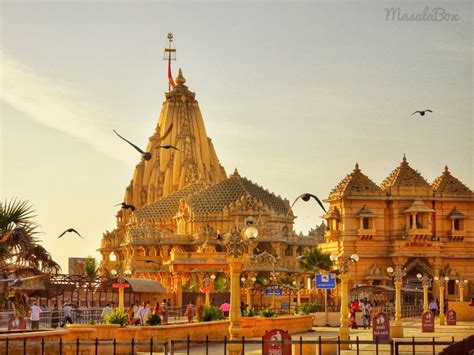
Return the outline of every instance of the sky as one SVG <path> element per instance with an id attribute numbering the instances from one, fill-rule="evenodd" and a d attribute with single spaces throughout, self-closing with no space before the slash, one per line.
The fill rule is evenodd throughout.
<path id="1" fill-rule="evenodd" d="M 412 1 L 213 2 L 101 1 L 1 1 L 0 118 L 0 199 L 27 199 L 36 211 L 43 244 L 67 272 L 67 257 L 96 256 L 103 231 L 114 229 L 117 203 L 121 202 L 139 156 L 113 134 L 114 128 L 144 148 L 154 131 L 167 87 L 167 66 L 162 57 L 168 31 L 174 34 L 178 60 L 172 64 L 174 74 L 181 67 L 190 89 L 196 92 L 208 134 L 212 139 L 221 163 L 229 175 L 236 167 L 241 175 L 290 200 L 304 192 L 311 192 L 323 199 L 359 163 L 362 171 L 378 184 L 407 156 L 408 162 L 431 183 L 448 164 L 451 173 L 474 190 L 473 151 L 473 6 L 471 1 L 430 2 Z M 295 231 L 304 233 L 322 222 L 318 205 L 300 202 L 295 207 Z M 424 12 L 442 14 L 443 21 L 406 21 L 402 19 L 420 17 Z M 85 239 L 69 235 L 58 240 L 57 236 L 68 227 L 75 227 Z M 419 109 L 432 109 L 433 113 L 422 118 L 410 115 Z M 401 16 L 392 18 L 388 13 L 392 8 Z"/>

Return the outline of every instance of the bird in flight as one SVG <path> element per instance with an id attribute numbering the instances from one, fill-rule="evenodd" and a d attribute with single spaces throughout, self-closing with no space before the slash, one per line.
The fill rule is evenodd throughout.
<path id="1" fill-rule="evenodd" d="M 178 151 L 179 151 L 181 150 L 176 147 L 177 146 L 169 145 L 162 145 L 164 146 L 160 146 L 157 148 L 168 149 L 174 149 Z"/>
<path id="2" fill-rule="evenodd" d="M 76 234 L 81 238 L 84 239 L 80 234 L 78 231 L 73 228 L 70 228 L 66 230 L 60 235 L 59 235 L 57 239 L 61 238 L 63 236 L 67 233 L 72 232 Z"/>
<path id="3" fill-rule="evenodd" d="M 326 214 L 327 212 L 325 208 L 322 203 L 318 197 L 312 194 L 308 193 L 304 193 L 296 198 L 295 200 L 288 211 L 286 216 L 288 216 L 288 215 L 297 201 L 301 198 L 302 200 L 306 202 L 310 200 L 310 198 L 314 198 Z"/>
<path id="4" fill-rule="evenodd" d="M 146 161 L 150 160 L 152 156 L 150 152 L 145 152 L 136 145 L 131 142 L 120 135 L 117 131 L 113 130 L 116 135 L 128 143 L 138 151 Z"/>
<path id="5" fill-rule="evenodd" d="M 412 115 L 412 116 L 418 113 L 419 113 L 420 116 L 424 116 L 426 113 L 427 112 L 428 112 L 432 113 L 433 111 L 428 109 L 427 110 L 423 110 L 415 111 Z"/>
<path id="6" fill-rule="evenodd" d="M 121 205 L 121 208 L 124 209 L 131 209 L 131 211 L 135 211 L 136 207 L 134 205 L 128 204 L 124 202 L 121 202 L 121 203 L 114 205 L 114 207 L 117 206 Z"/>

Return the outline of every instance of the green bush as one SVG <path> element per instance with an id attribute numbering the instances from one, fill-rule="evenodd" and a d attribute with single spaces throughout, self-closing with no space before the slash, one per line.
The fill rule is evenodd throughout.
<path id="1" fill-rule="evenodd" d="M 300 304 L 299 309 L 300 311 L 305 314 L 315 313 L 321 311 L 322 311 L 322 305 L 314 303 L 305 303 L 301 305 Z"/>
<path id="2" fill-rule="evenodd" d="M 205 305 L 204 304 L 203 321 L 206 322 L 217 320 L 221 320 L 225 319 L 224 315 L 223 314 L 220 310 L 219 308 L 213 306 Z"/>
<path id="3" fill-rule="evenodd" d="M 149 315 L 147 319 L 146 324 L 152 326 L 161 324 L 161 319 L 160 315 L 156 313 L 153 313 Z"/>
<path id="4" fill-rule="evenodd" d="M 96 320 L 92 320 L 88 323 L 91 325 L 96 325 L 97 323 L 97 321 Z"/>
<path id="5" fill-rule="evenodd" d="M 260 310 L 260 316 L 268 318 L 276 316 L 276 312 L 271 309 L 267 308 Z"/>
<path id="6" fill-rule="evenodd" d="M 113 311 L 106 315 L 105 320 L 106 324 L 118 324 L 122 327 L 125 327 L 128 323 L 128 315 L 119 309 L 117 308 L 113 310 Z"/>
<path id="7" fill-rule="evenodd" d="M 245 315 L 247 317 L 254 317 L 255 315 L 255 311 L 253 307 L 252 307 L 248 309 Z"/>

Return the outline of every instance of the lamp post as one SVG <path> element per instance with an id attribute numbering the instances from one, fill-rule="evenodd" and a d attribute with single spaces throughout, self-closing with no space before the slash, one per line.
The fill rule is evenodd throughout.
<path id="1" fill-rule="evenodd" d="M 340 271 L 341 289 L 340 325 L 339 336 L 342 341 L 348 341 L 350 332 L 349 323 L 349 311 L 348 307 L 349 301 L 348 287 L 349 273 L 349 264 L 357 262 L 359 260 L 359 256 L 355 254 L 350 255 L 352 256 L 331 254 L 329 259 L 336 264 L 339 271 Z M 349 344 L 345 343 L 341 345 L 341 349 L 348 349 L 350 348 Z"/>
<path id="2" fill-rule="evenodd" d="M 245 251 L 245 246 L 252 240 L 256 239 L 258 235 L 258 230 L 253 225 L 253 218 L 247 218 L 245 229 L 241 234 L 237 228 L 233 228 L 229 234 L 223 239 L 220 235 L 216 238 L 217 242 L 225 246 L 227 250 L 230 273 L 231 288 L 230 297 L 231 306 L 230 311 L 230 325 L 229 330 L 230 336 L 230 340 L 235 340 L 240 338 L 242 333 L 241 324 L 240 291 L 240 275 L 243 270 L 243 260 L 242 256 Z M 238 344 L 229 344 L 228 347 L 229 355 L 241 355 L 242 353 L 241 346 Z"/>
<path id="3" fill-rule="evenodd" d="M 429 311 L 428 294 L 428 289 L 430 285 L 430 278 L 425 274 L 423 275 L 419 273 L 417 275 L 418 280 L 422 282 L 423 292 L 423 312 L 425 312 Z"/>
<path id="4" fill-rule="evenodd" d="M 117 269 L 112 269 L 111 272 L 112 276 L 117 279 L 118 284 L 113 284 L 113 288 L 118 288 L 119 295 L 118 300 L 118 304 L 119 310 L 124 311 L 124 289 L 130 286 L 129 285 L 129 284 L 124 282 L 126 281 L 124 277 L 124 276 L 129 277 L 132 273 L 131 269 L 127 269 L 123 271 L 122 268 Z"/>
<path id="5" fill-rule="evenodd" d="M 292 282 L 294 286 L 297 290 L 297 306 L 299 307 L 301 304 L 301 290 L 302 284 L 299 278 L 298 278 Z"/>
<path id="6" fill-rule="evenodd" d="M 209 275 L 207 272 L 204 277 L 203 284 L 205 292 L 205 305 L 210 305 L 210 290 L 212 282 L 215 280 L 216 276 L 213 274 Z"/>
<path id="7" fill-rule="evenodd" d="M 461 277 L 461 278 L 456 280 L 457 285 L 458 283 L 459 291 L 460 301 L 463 302 L 464 300 L 464 287 L 467 286 L 468 282 L 468 280 Z"/>
<path id="8" fill-rule="evenodd" d="M 395 269 L 391 266 L 387 268 L 387 273 L 393 278 L 395 287 L 395 316 L 394 323 L 391 327 L 391 338 L 399 338 L 403 337 L 403 324 L 401 319 L 402 313 L 401 300 L 401 296 L 402 280 L 406 273 L 401 265 L 396 265 Z"/>
<path id="9" fill-rule="evenodd" d="M 439 304 L 439 317 L 440 325 L 444 325 L 445 323 L 444 302 L 444 293 L 446 284 L 449 282 L 449 276 L 439 277 L 435 276 L 434 279 L 438 284 L 439 288 L 439 297 L 440 295 Z"/>

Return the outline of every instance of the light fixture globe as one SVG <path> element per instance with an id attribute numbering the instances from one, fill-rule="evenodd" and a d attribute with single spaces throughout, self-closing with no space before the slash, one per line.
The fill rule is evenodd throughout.
<path id="1" fill-rule="evenodd" d="M 423 274 L 419 273 L 415 276 L 420 280 L 422 279 L 422 275 Z"/>
<path id="2" fill-rule="evenodd" d="M 245 235 L 248 239 L 252 240 L 256 239 L 258 235 L 258 229 L 252 226 L 248 226 L 245 231 Z"/>
<path id="3" fill-rule="evenodd" d="M 394 271 L 393 267 L 389 266 L 390 267 L 386 267 L 388 268 L 386 269 L 389 274 L 393 273 Z"/>
<path id="4" fill-rule="evenodd" d="M 460 282 L 461 281 L 457 279 L 455 280 L 456 284 L 459 284 Z"/>
<path id="5" fill-rule="evenodd" d="M 257 278 L 256 280 L 256 277 L 252 277 L 252 282 L 256 282 Z"/>
<path id="6" fill-rule="evenodd" d="M 130 276 L 132 274 L 132 270 L 128 269 L 127 268 L 124 272 L 124 273 L 126 276 Z"/>
<path id="7" fill-rule="evenodd" d="M 211 280 L 215 280 L 216 279 L 216 275 L 215 274 L 211 274 L 210 276 Z"/>
<path id="8" fill-rule="evenodd" d="M 116 276 L 118 273 L 119 272 L 115 269 L 113 269 L 109 272 L 114 276 Z"/>
<path id="9" fill-rule="evenodd" d="M 292 282 L 292 283 L 295 287 L 297 283 L 296 280 Z"/>
<path id="10" fill-rule="evenodd" d="M 465 279 L 462 281 L 466 284 L 469 282 L 467 281 L 469 280 Z"/>
<path id="11" fill-rule="evenodd" d="M 354 263 L 355 262 L 359 261 L 359 257 L 357 253 L 356 255 L 355 253 L 351 255 L 351 259 Z"/>
<path id="12" fill-rule="evenodd" d="M 437 276 L 435 276 L 434 279 L 435 281 L 439 281 L 439 277 Z"/>
<path id="13" fill-rule="evenodd" d="M 241 281 L 244 283 L 246 280 L 246 278 L 245 277 L 241 277 Z"/>
<path id="14" fill-rule="evenodd" d="M 109 261 L 115 262 L 117 259 L 116 254 L 113 252 L 111 252 L 109 256 Z"/>
<path id="15" fill-rule="evenodd" d="M 444 279 L 445 281 L 449 281 L 449 276 L 445 276 Z"/>
<path id="16" fill-rule="evenodd" d="M 336 254 L 331 254 L 330 256 L 330 260 L 334 262 L 334 260 L 335 262 L 338 258 Z"/>

